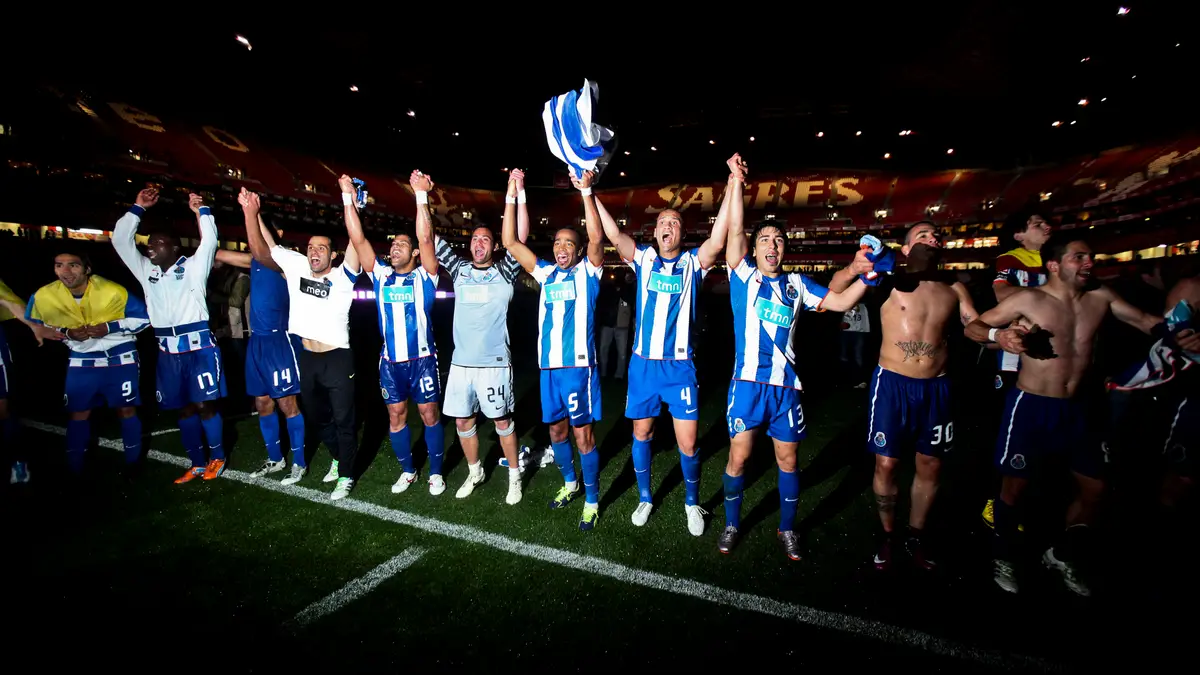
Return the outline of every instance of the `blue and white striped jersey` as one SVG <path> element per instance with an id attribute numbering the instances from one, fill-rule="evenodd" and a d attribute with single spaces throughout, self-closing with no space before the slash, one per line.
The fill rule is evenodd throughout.
<path id="1" fill-rule="evenodd" d="M 773 278 L 764 277 L 747 255 L 730 275 L 730 291 L 735 337 L 735 363 L 733 379 L 802 389 L 795 367 L 794 330 L 797 314 L 804 310 L 818 310 L 829 290 L 803 275 L 792 273 Z"/>
<path id="2" fill-rule="evenodd" d="M 646 359 L 667 360 L 690 360 L 693 355 L 691 332 L 696 313 L 699 288 L 707 272 L 700 264 L 698 248 L 686 250 L 674 259 L 662 259 L 653 247 L 639 244 L 632 261 L 627 261 L 637 275 L 636 315 L 634 353 Z"/>
<path id="3" fill-rule="evenodd" d="M 403 362 L 436 354 L 432 325 L 431 314 L 436 294 L 437 278 L 431 275 L 421 266 L 406 274 L 397 273 L 391 266 L 378 264 L 368 273 L 374 287 L 379 330 L 383 339 L 382 357 L 389 362 Z"/>
<path id="4" fill-rule="evenodd" d="M 597 364 L 595 344 L 595 312 L 603 269 L 595 266 L 586 257 L 568 270 L 560 269 L 555 263 L 539 259 L 532 275 L 541 285 L 541 301 L 539 305 L 539 365 L 541 369 L 573 367 L 589 367 Z"/>

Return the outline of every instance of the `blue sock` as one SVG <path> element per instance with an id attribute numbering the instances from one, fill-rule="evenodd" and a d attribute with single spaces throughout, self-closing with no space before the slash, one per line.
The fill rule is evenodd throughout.
<path id="1" fill-rule="evenodd" d="M 798 504 L 798 497 L 800 488 L 798 471 L 786 472 L 780 469 L 778 473 L 778 489 L 780 500 L 780 531 L 789 531 L 794 529 L 794 522 Z"/>
<path id="2" fill-rule="evenodd" d="M 202 419 L 201 422 L 203 428 L 204 434 L 207 439 L 210 452 L 210 459 L 216 460 L 225 458 L 222 446 L 223 422 L 221 414 L 218 412 L 208 419 Z"/>
<path id="3" fill-rule="evenodd" d="M 599 500 L 599 451 L 594 447 L 592 451 L 586 454 L 581 454 L 581 465 L 584 478 L 585 496 L 585 504 L 597 505 Z"/>
<path id="4" fill-rule="evenodd" d="M 293 463 L 302 467 L 306 466 L 304 447 L 305 435 L 305 423 L 303 413 L 286 419 L 287 431 L 293 459 Z"/>
<path id="5" fill-rule="evenodd" d="M 84 468 L 84 455 L 90 440 L 90 422 L 86 420 L 69 420 L 67 427 L 67 459 L 68 467 L 72 473 L 78 475 L 82 473 Z"/>
<path id="6" fill-rule="evenodd" d="M 698 452 L 689 456 L 680 451 L 680 458 L 685 484 L 685 505 L 699 505 L 700 474 L 701 470 Z"/>
<path id="7" fill-rule="evenodd" d="M 641 441 L 635 438 L 633 442 L 632 453 L 635 474 L 639 491 L 639 500 L 643 502 L 652 502 L 651 485 L 651 440 Z"/>
<path id="8" fill-rule="evenodd" d="M 723 476 L 725 522 L 726 526 L 740 527 L 740 509 L 742 502 L 743 494 L 744 476 L 732 476 L 725 472 Z"/>
<path id="9" fill-rule="evenodd" d="M 440 475 L 442 472 L 442 466 L 445 448 L 444 437 L 444 429 L 439 421 L 431 426 L 425 426 L 425 441 L 428 450 L 429 464 L 428 470 L 430 475 Z"/>
<path id="10" fill-rule="evenodd" d="M 283 458 L 280 445 L 280 431 L 278 419 L 274 413 L 269 415 L 259 415 L 259 423 L 260 429 L 266 448 L 269 460 L 273 462 L 280 462 Z"/>
<path id="11" fill-rule="evenodd" d="M 408 427 L 406 426 L 400 430 L 390 432 L 390 438 L 393 450 L 402 467 L 404 472 L 411 473 L 414 471 L 411 449 L 411 433 Z"/>
<path id="12" fill-rule="evenodd" d="M 203 445 L 203 434 L 200 420 L 197 415 L 179 418 L 179 426 L 181 434 L 181 440 L 193 467 L 204 467 L 206 463 Z"/>
<path id="13" fill-rule="evenodd" d="M 564 480 L 569 483 L 578 481 L 573 464 L 573 454 L 569 440 L 565 440 L 559 443 L 552 443 L 553 450 L 556 464 L 560 470 Z M 585 475 L 585 484 L 586 482 L 586 473 Z"/>
<path id="14" fill-rule="evenodd" d="M 121 430 L 124 448 L 124 456 L 126 464 L 134 464 L 139 460 L 142 447 L 142 424 L 139 417 L 135 415 L 128 418 L 121 419 Z"/>

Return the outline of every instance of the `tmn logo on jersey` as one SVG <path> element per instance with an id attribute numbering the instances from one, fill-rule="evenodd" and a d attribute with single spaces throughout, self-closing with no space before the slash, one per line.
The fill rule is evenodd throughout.
<path id="1" fill-rule="evenodd" d="M 413 287 L 409 286 L 390 286 L 381 288 L 382 292 L 380 296 L 381 301 L 386 304 L 399 303 L 410 304 L 415 302 L 415 292 Z"/>
<path id="2" fill-rule="evenodd" d="M 683 281 L 682 276 L 659 274 L 661 273 L 652 273 L 649 282 L 649 290 L 661 293 L 674 294 L 678 294 L 682 292 Z"/>
<path id="3" fill-rule="evenodd" d="M 757 317 L 763 322 L 786 328 L 791 327 L 793 319 L 793 312 L 792 308 L 766 300 L 760 298 L 755 304 Z"/>
<path id="4" fill-rule="evenodd" d="M 319 298 L 324 299 L 329 297 L 331 284 L 328 280 L 316 281 L 304 278 L 300 278 L 299 283 L 299 288 L 302 293 Z"/>
<path id="5" fill-rule="evenodd" d="M 564 281 L 562 282 L 548 284 L 543 287 L 545 298 L 547 302 L 563 302 L 576 300 L 575 286 L 572 281 Z"/>

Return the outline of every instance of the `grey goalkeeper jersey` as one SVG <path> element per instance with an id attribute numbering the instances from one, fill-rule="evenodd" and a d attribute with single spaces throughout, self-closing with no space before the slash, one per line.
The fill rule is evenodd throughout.
<path id="1" fill-rule="evenodd" d="M 513 284 L 521 270 L 519 263 L 509 253 L 489 267 L 479 268 L 454 252 L 449 243 L 439 237 L 435 237 L 436 254 L 440 264 L 449 272 L 455 290 L 455 305 L 453 323 L 454 350 L 451 364 L 467 367 L 506 367 L 510 365 L 510 349 L 507 322 L 507 312 L 514 293 Z"/>

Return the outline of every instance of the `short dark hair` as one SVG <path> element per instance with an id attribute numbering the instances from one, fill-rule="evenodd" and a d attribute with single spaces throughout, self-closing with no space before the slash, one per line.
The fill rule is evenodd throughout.
<path id="1" fill-rule="evenodd" d="M 89 274 L 93 268 L 88 254 L 79 246 L 73 243 L 67 242 L 58 248 L 54 256 L 56 258 L 60 255 L 70 255 L 79 258 L 83 266 L 89 270 Z"/>
<path id="2" fill-rule="evenodd" d="M 1052 261 L 1061 263 L 1063 257 L 1066 253 L 1069 245 L 1075 242 L 1081 242 L 1087 244 L 1087 240 L 1083 236 L 1074 235 L 1069 231 L 1060 231 L 1054 233 L 1041 248 L 1041 254 L 1043 265 Z"/>
<path id="3" fill-rule="evenodd" d="M 751 242 L 756 241 L 762 230 L 769 228 L 773 228 L 777 230 L 786 237 L 786 233 L 782 225 L 778 222 L 774 220 L 762 220 L 755 224 L 751 234 Z"/>
<path id="4" fill-rule="evenodd" d="M 401 229 L 392 235 L 392 240 L 402 236 L 408 238 L 413 247 L 417 247 L 418 243 L 415 233 L 407 230 L 408 229 Z M 389 240 L 389 249 L 391 244 Z"/>
<path id="5" fill-rule="evenodd" d="M 903 239 L 904 244 L 908 245 L 911 234 L 920 226 L 927 225 L 933 228 L 936 233 L 937 227 L 932 221 L 926 220 L 922 220 L 913 224 L 905 231 Z"/>
<path id="6" fill-rule="evenodd" d="M 1006 219 L 1005 226 L 1010 232 L 1011 236 L 1015 238 L 1017 234 L 1022 234 L 1028 230 L 1028 221 L 1035 216 L 1039 216 L 1046 220 L 1045 215 L 1035 209 L 1023 209 L 1013 213 Z"/>
<path id="7" fill-rule="evenodd" d="M 577 228 L 571 227 L 560 227 L 555 230 L 555 238 L 559 232 L 566 231 L 573 233 L 575 235 L 577 246 L 581 248 L 585 245 L 586 238 Z"/>
<path id="8" fill-rule="evenodd" d="M 146 235 L 148 240 L 153 237 L 158 236 L 167 238 L 169 242 L 182 247 L 181 238 L 173 228 L 163 225 L 159 225 L 143 231 Z"/>

